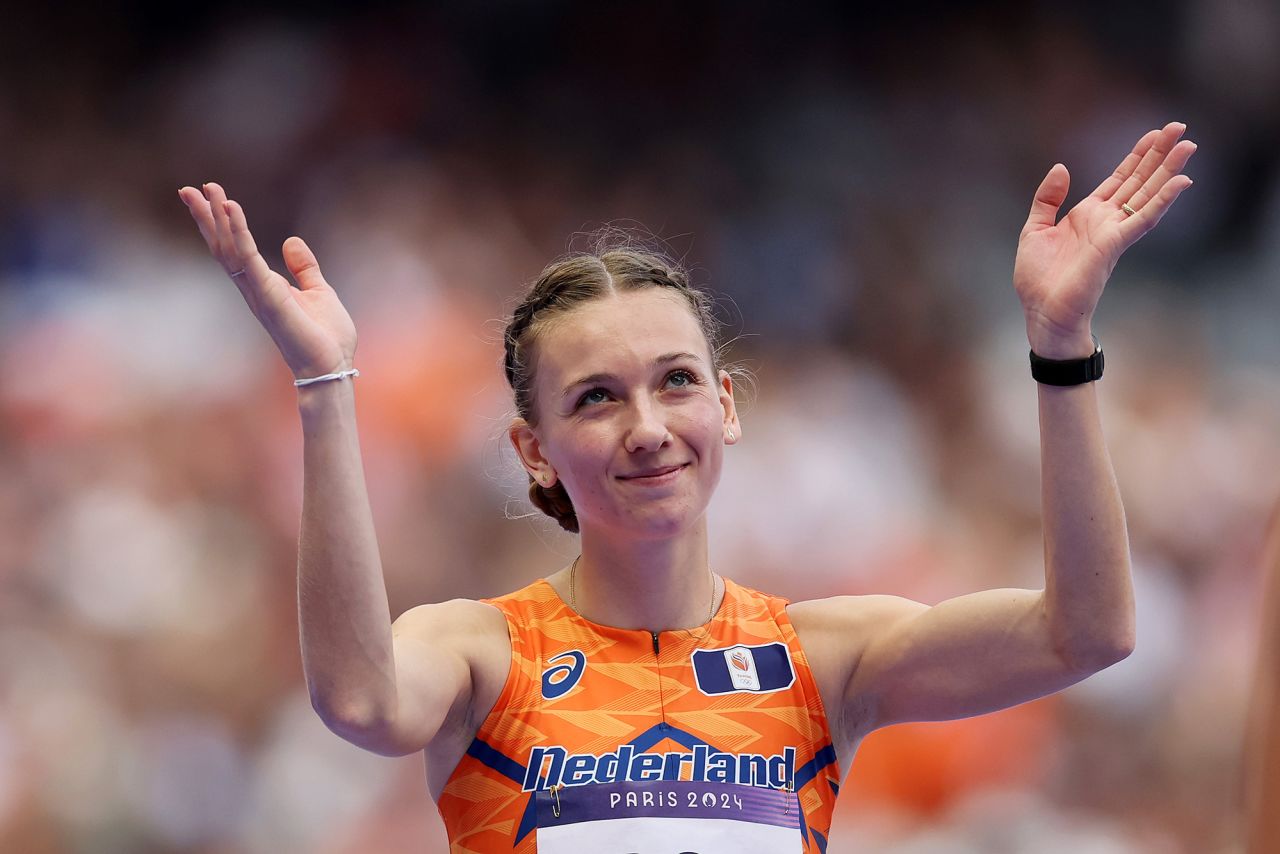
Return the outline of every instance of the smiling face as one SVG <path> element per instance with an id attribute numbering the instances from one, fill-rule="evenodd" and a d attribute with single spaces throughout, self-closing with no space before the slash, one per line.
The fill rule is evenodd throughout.
<path id="1" fill-rule="evenodd" d="M 610 295 L 581 304 L 550 322 L 539 332 L 535 349 L 534 400 L 539 423 L 533 428 L 518 419 L 510 434 L 527 468 L 536 477 L 559 479 L 572 499 L 580 525 L 651 537 L 675 535 L 701 520 L 719 478 L 728 429 L 740 437 L 729 374 L 714 371 L 704 335 L 684 299 L 667 288 L 653 287 Z"/>

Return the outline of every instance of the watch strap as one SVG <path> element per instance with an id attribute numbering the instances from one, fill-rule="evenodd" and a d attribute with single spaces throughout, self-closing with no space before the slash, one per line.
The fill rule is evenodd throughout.
<path id="1" fill-rule="evenodd" d="M 1103 377 L 1104 359 L 1102 348 L 1096 336 L 1093 336 L 1095 350 L 1090 356 L 1083 358 L 1063 360 L 1046 359 L 1037 355 L 1034 351 L 1030 351 L 1030 360 L 1033 379 L 1042 384 L 1057 386 L 1072 386 L 1095 381 Z"/>

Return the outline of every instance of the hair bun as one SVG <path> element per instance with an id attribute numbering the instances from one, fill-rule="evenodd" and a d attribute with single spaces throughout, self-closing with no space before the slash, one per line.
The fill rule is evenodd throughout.
<path id="1" fill-rule="evenodd" d="M 579 529 L 577 517 L 572 502 L 562 484 L 558 481 L 550 488 L 544 487 L 531 478 L 529 493 L 530 500 L 539 510 L 556 520 L 563 529 L 572 533 L 578 533 Z"/>

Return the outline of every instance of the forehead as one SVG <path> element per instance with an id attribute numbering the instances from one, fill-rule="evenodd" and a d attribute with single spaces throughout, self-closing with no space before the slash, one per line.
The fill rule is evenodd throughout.
<path id="1" fill-rule="evenodd" d="M 700 355 L 708 353 L 708 344 L 690 307 L 683 297 L 664 288 L 649 288 L 604 297 L 584 303 L 557 317 L 539 335 L 537 345 L 537 383 L 559 388 L 573 374 L 597 372 L 619 372 L 638 365 L 646 367 L 659 355 L 682 351 Z"/>

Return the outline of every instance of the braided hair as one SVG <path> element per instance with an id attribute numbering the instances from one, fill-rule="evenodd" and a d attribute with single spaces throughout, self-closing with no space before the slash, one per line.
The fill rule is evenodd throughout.
<path id="1" fill-rule="evenodd" d="M 657 287 L 669 288 L 681 294 L 704 334 L 715 370 L 720 348 L 719 335 L 720 324 L 714 315 L 712 299 L 706 292 L 690 284 L 688 273 L 675 261 L 661 252 L 637 247 L 629 236 L 610 230 L 598 237 L 594 251 L 576 253 L 547 265 L 515 309 L 504 333 L 504 372 L 513 391 L 517 414 L 532 427 L 537 425 L 533 386 L 534 349 L 540 333 L 548 320 L 571 311 L 577 305 L 617 293 Z M 576 512 L 567 491 L 558 479 L 551 487 L 543 487 L 530 474 L 529 497 L 534 506 L 557 521 L 564 530 L 577 533 L 579 529 Z"/>

